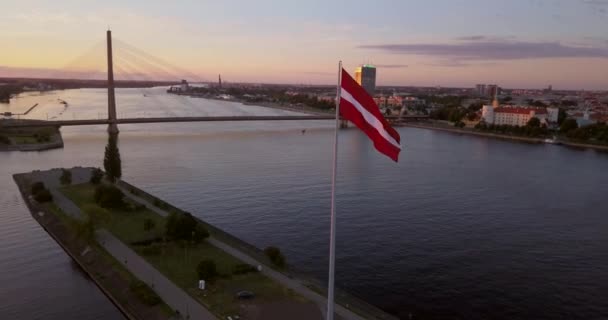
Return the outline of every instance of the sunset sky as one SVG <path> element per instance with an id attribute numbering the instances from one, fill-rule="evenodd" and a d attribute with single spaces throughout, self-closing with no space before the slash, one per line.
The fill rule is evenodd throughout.
<path id="1" fill-rule="evenodd" d="M 79 68 L 95 68 L 102 71 L 105 66 L 104 46 L 105 32 L 109 25 L 117 39 L 207 80 L 216 80 L 218 72 L 228 81 L 330 84 L 336 81 L 337 61 L 342 60 L 350 72 L 359 64 L 369 62 L 378 66 L 378 84 L 383 85 L 411 85 L 472 86 L 476 83 L 496 83 L 507 88 L 541 88 L 551 84 L 558 89 L 608 89 L 608 0 L 482 0 L 308 1 L 233 1 L 229 0 L 153 1 L 106 0 L 101 1 L 63 0 L 46 1 L 3 0 L 0 12 L 0 76 L 48 74 L 50 68 L 57 74 Z"/>

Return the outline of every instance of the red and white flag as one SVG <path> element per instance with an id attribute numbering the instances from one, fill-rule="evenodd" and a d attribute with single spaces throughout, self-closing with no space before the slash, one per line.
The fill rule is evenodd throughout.
<path id="1" fill-rule="evenodd" d="M 342 68 L 341 82 L 340 101 L 339 111 L 342 117 L 352 122 L 368 136 L 373 142 L 376 149 L 396 162 L 398 161 L 398 157 L 401 150 L 400 141 L 400 136 L 396 130 L 392 128 L 388 122 L 382 115 L 379 108 L 376 104 L 371 96 Z"/>

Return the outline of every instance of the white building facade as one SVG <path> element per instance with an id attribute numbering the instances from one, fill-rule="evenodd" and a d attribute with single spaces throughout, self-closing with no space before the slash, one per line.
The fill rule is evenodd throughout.
<path id="1" fill-rule="evenodd" d="M 497 107 L 495 106 L 484 105 L 482 108 L 482 119 L 485 123 L 499 125 L 524 126 L 533 118 L 538 118 L 542 124 L 556 123 L 558 119 L 559 109 L 555 108 L 538 108 L 518 106 L 512 106 L 510 105 Z"/>

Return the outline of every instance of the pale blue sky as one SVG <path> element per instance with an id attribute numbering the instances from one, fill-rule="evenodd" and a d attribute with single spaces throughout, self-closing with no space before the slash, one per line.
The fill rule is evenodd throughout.
<path id="1" fill-rule="evenodd" d="M 379 84 L 466 86 L 479 82 L 495 82 L 506 87 L 542 87 L 552 83 L 554 87 L 600 89 L 608 89 L 608 0 L 497 0 L 307 1 L 137 1 L 121 0 L 90 1 L 56 0 L 52 1 L 4 0 L 0 16 L 0 41 L 8 46 L 0 51 L 0 66 L 15 68 L 63 68 L 93 45 L 103 40 L 105 28 L 110 25 L 116 38 L 211 80 L 220 72 L 227 79 L 235 81 L 291 82 L 298 83 L 332 83 L 337 61 L 342 59 L 349 70 L 364 62 L 379 64 L 378 78 Z"/>

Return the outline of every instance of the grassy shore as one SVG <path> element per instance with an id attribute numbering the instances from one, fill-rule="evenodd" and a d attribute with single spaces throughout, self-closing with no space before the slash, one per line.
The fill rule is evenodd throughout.
<path id="1" fill-rule="evenodd" d="M 235 268 L 243 263 L 239 260 L 205 241 L 198 244 L 166 241 L 162 238 L 166 222 L 166 218 L 147 208 L 107 210 L 98 206 L 94 201 L 94 194 L 95 186 L 89 183 L 64 187 L 60 190 L 69 198 L 85 213 L 94 219 L 99 226 L 105 228 L 130 247 L 168 278 L 204 305 L 213 313 L 224 320 L 229 315 L 243 314 L 243 301 L 236 299 L 234 294 L 243 290 L 254 292 L 257 297 L 248 304 L 258 307 L 267 303 L 275 304 L 280 301 L 306 303 L 305 299 L 258 272 L 239 274 L 234 273 Z M 219 276 L 213 283 L 209 284 L 207 290 L 203 291 L 197 288 L 199 278 L 196 271 L 197 264 L 204 259 L 210 259 L 215 262 Z M 147 219 L 153 221 L 154 227 L 149 230 L 145 230 L 144 223 Z M 147 245 L 137 244 L 146 241 L 154 241 Z M 128 207 L 135 207 L 133 202 Z"/>
<path id="2" fill-rule="evenodd" d="M 174 312 L 158 298 L 152 304 L 148 298 L 155 294 L 126 269 L 100 246 L 95 242 L 81 235 L 83 222 L 66 214 L 53 202 L 40 203 L 33 200 L 30 190 L 33 182 L 28 174 L 16 174 L 14 179 L 33 217 L 44 229 L 82 269 L 100 289 L 117 307 L 128 319 L 164 320 L 174 317 Z M 138 291 L 133 290 L 137 284 Z"/>
<path id="3" fill-rule="evenodd" d="M 119 302 L 124 305 L 128 305 L 128 299 L 125 295 L 125 287 L 115 286 L 115 281 L 118 279 L 129 285 L 129 290 L 133 294 L 144 304 L 149 308 L 153 308 L 154 305 L 157 305 L 160 311 L 168 317 L 174 316 L 173 310 L 163 302 L 151 304 L 145 302 L 152 296 L 155 296 L 151 289 L 144 285 L 120 263 L 102 247 L 94 241 L 89 241 L 88 243 L 102 259 L 106 267 L 104 268 L 105 272 L 99 271 L 95 271 L 95 275 L 98 279 Z M 81 227 L 81 222 L 78 221 L 66 214 L 53 203 L 49 203 L 44 205 L 67 227 L 74 233 L 78 233 Z M 138 285 L 139 289 L 137 291 L 133 290 L 134 285 Z"/>
<path id="4" fill-rule="evenodd" d="M 29 120 L 2 120 L 0 123 L 0 151 L 15 151 L 19 150 L 23 151 L 38 150 L 42 150 L 62 147 L 63 143 L 59 129 L 54 127 L 30 128 L 1 128 L 2 121 L 31 121 Z"/>

